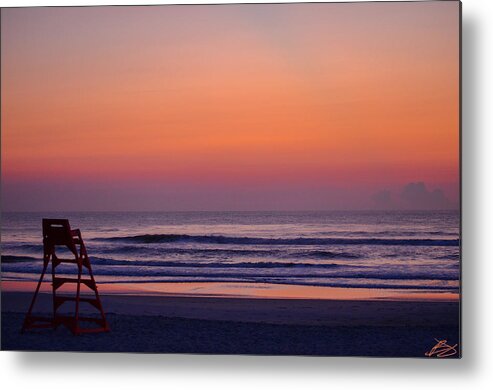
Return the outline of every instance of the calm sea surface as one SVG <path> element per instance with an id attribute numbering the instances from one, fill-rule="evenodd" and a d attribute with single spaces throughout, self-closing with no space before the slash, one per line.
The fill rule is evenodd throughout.
<path id="1" fill-rule="evenodd" d="M 2 279 L 7 280 L 37 280 L 42 264 L 41 218 L 69 218 L 73 228 L 81 228 L 98 283 L 129 282 L 257 282 L 321 286 L 385 288 L 404 288 L 434 291 L 458 292 L 460 255 L 459 242 L 459 212 L 202 212 L 116 213 L 2 213 Z M 67 266 L 61 265 L 57 270 L 63 273 Z"/>

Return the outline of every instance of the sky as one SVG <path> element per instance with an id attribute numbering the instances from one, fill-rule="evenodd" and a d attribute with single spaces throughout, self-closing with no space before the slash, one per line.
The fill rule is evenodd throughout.
<path id="1" fill-rule="evenodd" d="M 457 208 L 459 200 L 459 3 L 454 1 L 386 3 L 99 7 L 1 9 L 1 174 L 2 210 L 7 211 L 288 210 L 401 209 Z"/>

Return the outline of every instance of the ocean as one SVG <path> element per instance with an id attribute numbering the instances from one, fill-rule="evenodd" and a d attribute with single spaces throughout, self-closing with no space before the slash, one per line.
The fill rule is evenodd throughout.
<path id="1" fill-rule="evenodd" d="M 102 283 L 191 282 L 242 282 L 321 286 L 458 292 L 460 268 L 460 241 L 459 232 L 460 216 L 458 211 L 370 211 L 312 212 L 80 212 L 58 213 L 2 213 L 2 280 L 37 280 L 41 271 L 43 254 L 41 226 L 41 218 L 69 218 L 72 228 L 80 228 L 87 247 L 97 282 Z M 59 265 L 57 272 L 68 272 L 70 265 Z"/>

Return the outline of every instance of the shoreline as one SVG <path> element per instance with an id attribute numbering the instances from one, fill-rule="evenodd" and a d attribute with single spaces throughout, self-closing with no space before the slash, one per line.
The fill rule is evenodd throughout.
<path id="1" fill-rule="evenodd" d="M 380 301 L 459 302 L 460 298 L 458 293 L 448 292 L 426 291 L 411 289 L 380 289 L 312 286 L 277 284 L 262 283 L 204 282 L 187 282 L 183 283 L 163 282 L 155 283 L 150 282 L 146 283 L 98 283 L 98 291 L 103 295 L 148 296 L 177 297 L 259 299 L 294 300 L 298 299 L 338 301 Z M 18 281 L 2 280 L 1 285 L 2 292 L 18 292 L 33 293 L 36 287 L 37 282 L 29 281 Z M 51 292 L 51 282 L 46 281 L 41 284 L 40 292 L 45 293 Z M 70 291 L 70 287 L 60 289 L 62 291 Z"/>

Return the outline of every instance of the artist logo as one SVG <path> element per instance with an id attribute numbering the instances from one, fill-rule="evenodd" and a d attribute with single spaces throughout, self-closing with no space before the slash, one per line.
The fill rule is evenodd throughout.
<path id="1" fill-rule="evenodd" d="M 430 357 L 435 357 L 439 358 L 448 357 L 458 354 L 456 349 L 458 344 L 451 346 L 447 344 L 447 340 L 440 340 L 436 339 L 434 340 L 438 343 L 430 350 L 431 351 L 425 352 L 425 356 Z"/>

